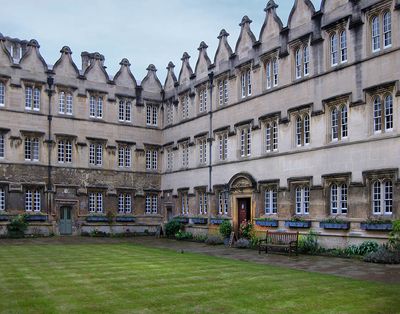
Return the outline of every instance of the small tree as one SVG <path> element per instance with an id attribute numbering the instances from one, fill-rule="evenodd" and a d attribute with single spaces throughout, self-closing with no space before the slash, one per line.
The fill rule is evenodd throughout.
<path id="1" fill-rule="evenodd" d="M 232 226 L 229 220 L 224 220 L 220 226 L 219 229 L 219 231 L 223 238 L 227 238 L 231 236 L 230 235 L 232 231 Z"/>

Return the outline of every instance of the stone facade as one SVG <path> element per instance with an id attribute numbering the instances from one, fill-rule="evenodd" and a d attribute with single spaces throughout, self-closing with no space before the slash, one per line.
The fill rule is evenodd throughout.
<path id="1" fill-rule="evenodd" d="M 104 68 L 104 56 L 98 53 L 82 53 L 82 69 L 73 64 L 69 47 L 62 48 L 60 59 L 51 67 L 41 58 L 37 41 L 21 41 L 4 37 L 0 39 L 0 78 L 4 88 L 4 101 L 0 108 L 0 125 L 4 140 L 4 157 L 0 158 L 0 181 L 5 197 L 5 212 L 13 213 L 26 211 L 27 191 L 38 191 L 41 197 L 40 212 L 47 215 L 48 232 L 59 233 L 61 208 L 71 208 L 74 233 L 97 228 L 107 228 L 107 223 L 90 221 L 111 212 L 122 220 L 131 216 L 135 221 L 111 224 L 115 230 L 147 231 L 175 216 L 188 217 L 190 230 L 196 233 L 215 232 L 217 219 L 231 219 L 236 232 L 241 221 L 268 218 L 278 225 L 272 229 L 288 229 L 293 216 L 300 218 L 312 229 L 322 235 L 326 245 L 343 245 L 368 238 L 385 239 L 388 233 L 366 230 L 363 223 L 370 219 L 390 220 L 399 218 L 399 95 L 399 1 L 377 0 L 353 1 L 323 1 L 318 12 L 309 0 L 295 0 L 286 28 L 276 13 L 277 5 L 272 0 L 267 3 L 265 20 L 257 40 L 251 29 L 251 21 L 246 15 L 240 23 L 241 31 L 234 50 L 228 43 L 228 33 L 223 29 L 218 36 L 219 44 L 213 60 L 208 57 L 206 44 L 201 42 L 194 72 L 189 62 L 190 56 L 184 52 L 178 78 L 174 72 L 174 63 L 168 63 L 166 80 L 163 86 L 157 77 L 154 65 L 148 67 L 148 74 L 139 84 L 131 73 L 129 61 L 123 58 L 118 74 L 111 78 Z M 324 228 L 320 223 L 329 218 L 337 218 L 348 224 L 345 230 Z M 38 161 L 33 156 L 38 145 Z M 31 156 L 27 157 L 27 138 Z M 35 103 L 40 95 L 40 109 Z M 102 195 L 99 207 L 97 196 Z"/>

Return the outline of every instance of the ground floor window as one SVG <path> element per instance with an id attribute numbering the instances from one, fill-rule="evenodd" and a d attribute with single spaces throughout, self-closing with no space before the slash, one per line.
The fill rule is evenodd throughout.
<path id="1" fill-rule="evenodd" d="M 205 214 L 207 214 L 208 210 L 207 193 L 205 192 L 199 192 L 199 213 L 200 215 Z"/>
<path id="2" fill-rule="evenodd" d="M 0 187 L 0 211 L 4 211 L 5 209 L 5 189 L 2 187 Z"/>
<path id="3" fill-rule="evenodd" d="M 330 191 L 331 201 L 330 199 L 331 214 L 347 214 L 348 210 L 348 188 L 346 184 L 336 185 L 338 184 L 332 184 L 331 187 Z"/>
<path id="4" fill-rule="evenodd" d="M 270 188 L 265 191 L 265 214 L 277 214 L 277 192 L 276 188 Z"/>
<path id="5" fill-rule="evenodd" d="M 31 211 L 40 212 L 41 210 L 41 194 L 39 190 L 35 189 L 27 189 L 25 193 L 25 211 L 28 212 L 33 212 Z"/>
<path id="6" fill-rule="evenodd" d="M 146 194 L 145 209 L 145 213 L 148 214 L 157 214 L 158 210 L 158 199 L 157 195 L 153 194 L 148 194 L 147 196 Z"/>
<path id="7" fill-rule="evenodd" d="M 221 192 L 219 193 L 218 208 L 218 214 L 221 215 L 227 215 L 228 213 L 229 196 L 228 192 Z"/>
<path id="8" fill-rule="evenodd" d="M 189 214 L 189 204 L 188 193 L 186 192 L 182 192 L 181 195 L 181 213 L 182 215 Z"/>
<path id="9" fill-rule="evenodd" d="M 131 213 L 132 211 L 132 198 L 131 194 L 127 193 L 120 193 L 118 197 L 118 212 L 121 214 L 127 213 Z"/>
<path id="10" fill-rule="evenodd" d="M 308 186 L 298 186 L 295 191 L 296 205 L 296 214 L 299 215 L 305 214 L 305 215 L 309 214 L 310 193 L 310 190 Z"/>
<path id="11" fill-rule="evenodd" d="M 393 210 L 393 185 L 392 181 L 375 181 L 372 185 L 372 200 L 373 214 L 377 215 L 382 214 L 392 214 Z"/>
<path id="12" fill-rule="evenodd" d="M 92 213 L 102 213 L 103 211 L 103 193 L 101 192 L 93 192 L 89 193 L 89 212 Z"/>

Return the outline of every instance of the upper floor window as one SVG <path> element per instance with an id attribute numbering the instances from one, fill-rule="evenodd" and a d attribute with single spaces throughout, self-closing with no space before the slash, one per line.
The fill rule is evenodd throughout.
<path id="1" fill-rule="evenodd" d="M 266 152 L 278 151 L 278 125 L 276 121 L 274 121 L 266 123 L 265 128 L 265 148 Z"/>
<path id="2" fill-rule="evenodd" d="M 89 146 L 89 164 L 92 165 L 96 166 L 100 166 L 102 165 L 103 155 L 103 145 L 98 143 L 91 143 Z"/>
<path id="3" fill-rule="evenodd" d="M 91 118 L 95 118 L 102 119 L 103 117 L 103 97 L 99 96 L 90 96 L 89 101 L 89 114 Z"/>
<path id="4" fill-rule="evenodd" d="M 132 212 L 132 195 L 129 193 L 119 193 L 118 198 L 118 213 L 121 214 L 128 214 Z"/>
<path id="5" fill-rule="evenodd" d="M 373 109 L 374 131 L 376 133 L 380 133 L 384 131 L 393 131 L 393 99 L 392 95 L 387 95 L 382 98 L 379 96 L 375 96 L 373 103 Z M 383 100 L 383 105 L 381 104 Z"/>
<path id="6" fill-rule="evenodd" d="M 158 107 L 155 105 L 147 105 L 146 108 L 146 124 L 149 126 L 157 126 L 158 124 Z"/>
<path id="7" fill-rule="evenodd" d="M 219 156 L 219 160 L 222 161 L 227 160 L 228 154 L 228 135 L 229 134 L 226 133 L 218 135 L 218 144 Z"/>
<path id="8" fill-rule="evenodd" d="M 277 190 L 275 187 L 271 187 L 266 189 L 264 195 L 264 205 L 265 213 L 266 215 L 273 214 L 277 214 Z"/>
<path id="9" fill-rule="evenodd" d="M 337 141 L 348 137 L 348 112 L 346 104 L 341 106 L 334 106 L 332 107 L 330 112 L 331 128 L 331 137 L 332 141 Z"/>
<path id="10" fill-rule="evenodd" d="M 383 49 L 391 47 L 392 43 L 392 29 L 391 12 L 386 10 L 383 14 L 375 15 L 371 18 L 371 38 L 372 52 L 380 51 L 383 45 Z"/>
<path id="11" fill-rule="evenodd" d="M 309 46 L 307 45 L 306 45 L 298 47 L 295 51 L 295 78 L 298 79 L 309 75 L 310 71 L 310 55 Z"/>
<path id="12" fill-rule="evenodd" d="M 5 189 L 2 187 L 0 187 L 0 211 L 5 211 Z"/>
<path id="13" fill-rule="evenodd" d="M 385 180 L 381 181 L 376 181 L 372 183 L 372 204 L 373 214 L 378 215 L 382 214 L 386 214 L 391 215 L 393 211 L 393 182 L 390 180 Z"/>
<path id="14" fill-rule="evenodd" d="M 229 197 L 229 193 L 225 191 L 221 191 L 218 195 L 218 214 L 221 215 L 228 215 Z"/>
<path id="15" fill-rule="evenodd" d="M 200 113 L 207 112 L 207 90 L 206 88 L 199 90 L 199 111 Z"/>
<path id="16" fill-rule="evenodd" d="M 0 82 L 0 106 L 4 106 L 5 104 L 5 84 L 2 82 Z"/>
<path id="17" fill-rule="evenodd" d="M 25 108 L 26 110 L 30 110 L 39 111 L 40 109 L 41 90 L 39 88 L 31 86 L 27 86 L 25 89 Z"/>
<path id="18" fill-rule="evenodd" d="M 25 211 L 28 212 L 34 211 L 35 212 L 40 212 L 41 210 L 41 193 L 39 189 L 27 189 L 25 193 Z"/>
<path id="19" fill-rule="evenodd" d="M 57 144 L 58 162 L 59 163 L 72 163 L 72 144 L 71 140 L 67 139 L 60 139 Z"/>
<path id="20" fill-rule="evenodd" d="M 62 92 L 59 93 L 59 113 L 61 114 L 72 115 L 73 111 L 73 97 L 71 93 L 62 91 Z"/>
<path id="21" fill-rule="evenodd" d="M 156 149 L 149 149 L 147 150 L 146 151 L 146 169 L 149 170 L 157 170 L 158 152 Z"/>
<path id="22" fill-rule="evenodd" d="M 157 214 L 158 210 L 158 198 L 156 194 L 146 194 L 145 205 L 145 213 L 148 214 Z"/>
<path id="23" fill-rule="evenodd" d="M 219 104 L 220 106 L 225 105 L 228 103 L 228 80 L 226 79 L 222 80 L 220 80 L 218 84 L 219 96 Z"/>
<path id="24" fill-rule="evenodd" d="M 199 199 L 199 214 L 202 215 L 206 215 L 208 211 L 208 202 L 207 193 L 204 191 L 198 193 Z"/>
<path id="25" fill-rule="evenodd" d="M 131 147 L 128 145 L 119 145 L 118 148 L 118 167 L 123 168 L 130 168 L 131 166 Z"/>
<path id="26" fill-rule="evenodd" d="M 173 123 L 173 121 L 174 115 L 173 117 L 174 111 L 173 113 L 174 109 L 174 105 L 171 103 L 169 104 L 166 105 L 167 118 L 166 116 L 167 122 L 168 125 Z"/>
<path id="27" fill-rule="evenodd" d="M 273 59 L 267 61 L 266 66 L 266 73 L 267 89 L 269 89 L 278 85 L 278 75 L 279 71 L 278 60 L 277 58 L 273 58 Z"/>
<path id="28" fill-rule="evenodd" d="M 331 34 L 330 39 L 330 49 L 331 61 L 331 65 L 334 66 L 338 65 L 339 63 L 343 63 L 347 62 L 347 35 L 345 30 L 335 32 Z"/>
<path id="29" fill-rule="evenodd" d="M 205 138 L 203 138 L 198 140 L 199 152 L 199 162 L 202 166 L 203 165 L 207 164 L 207 139 Z"/>
<path id="30" fill-rule="evenodd" d="M 119 101 L 118 120 L 121 122 L 131 122 L 132 116 L 131 118 L 132 104 L 130 101 L 125 100 L 121 100 Z"/>
<path id="31" fill-rule="evenodd" d="M 189 95 L 186 95 L 181 98 L 182 108 L 182 119 L 186 119 L 189 118 Z"/>
<path id="32" fill-rule="evenodd" d="M 330 212 L 332 215 L 343 214 L 347 214 L 348 210 L 348 188 L 346 184 L 337 184 L 335 183 L 331 185 L 330 190 Z"/>
<path id="33" fill-rule="evenodd" d="M 251 156 L 251 130 L 250 125 L 249 127 L 245 127 L 241 129 L 240 130 L 240 151 L 241 157 L 247 157 Z"/>
<path id="34" fill-rule="evenodd" d="M 187 143 L 182 143 L 182 166 L 183 168 L 187 168 L 189 165 L 189 144 Z"/>
<path id="35" fill-rule="evenodd" d="M 25 160 L 30 161 L 39 161 L 39 138 L 37 137 L 26 137 L 25 140 L 25 146 L 24 144 L 25 152 Z"/>
<path id="36" fill-rule="evenodd" d="M 189 203 L 188 192 L 181 192 L 181 213 L 182 215 L 189 214 Z"/>
<path id="37" fill-rule="evenodd" d="M 298 115 L 296 118 L 295 126 L 296 130 L 296 145 L 299 146 L 304 146 L 310 144 L 310 118 L 308 114 L 306 114 L 302 116 Z"/>
<path id="38" fill-rule="evenodd" d="M 244 71 L 243 71 L 241 75 L 241 97 L 244 98 L 248 96 L 251 96 L 252 92 L 252 82 L 251 71 L 252 70 L 248 69 Z"/>
<path id="39" fill-rule="evenodd" d="M 295 210 L 297 215 L 307 215 L 309 214 L 310 200 L 310 190 L 308 186 L 297 186 L 295 190 Z"/>
<path id="40" fill-rule="evenodd" d="M 101 192 L 93 192 L 89 193 L 89 206 L 88 206 L 90 214 L 91 213 L 102 213 L 103 211 L 103 193 Z"/>
<path id="41" fill-rule="evenodd" d="M 168 171 L 172 171 L 173 169 L 173 164 L 174 154 L 172 148 L 168 148 L 167 151 L 167 169 Z"/>
<path id="42" fill-rule="evenodd" d="M 4 134 L 0 133 L 0 158 L 4 158 L 5 156 L 5 138 Z"/>

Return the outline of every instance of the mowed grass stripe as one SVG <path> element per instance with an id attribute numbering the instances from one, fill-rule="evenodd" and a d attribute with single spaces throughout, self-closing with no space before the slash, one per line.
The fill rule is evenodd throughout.
<path id="1" fill-rule="evenodd" d="M 400 303 L 398 299 L 400 286 L 379 283 L 365 282 L 332 276 L 300 271 L 196 254 L 175 252 L 171 250 L 150 248 L 126 243 L 118 244 L 41 245 L 8 245 L 0 247 L 0 313 L 7 313 L 188 313 L 354 313 L 400 313 Z"/>

